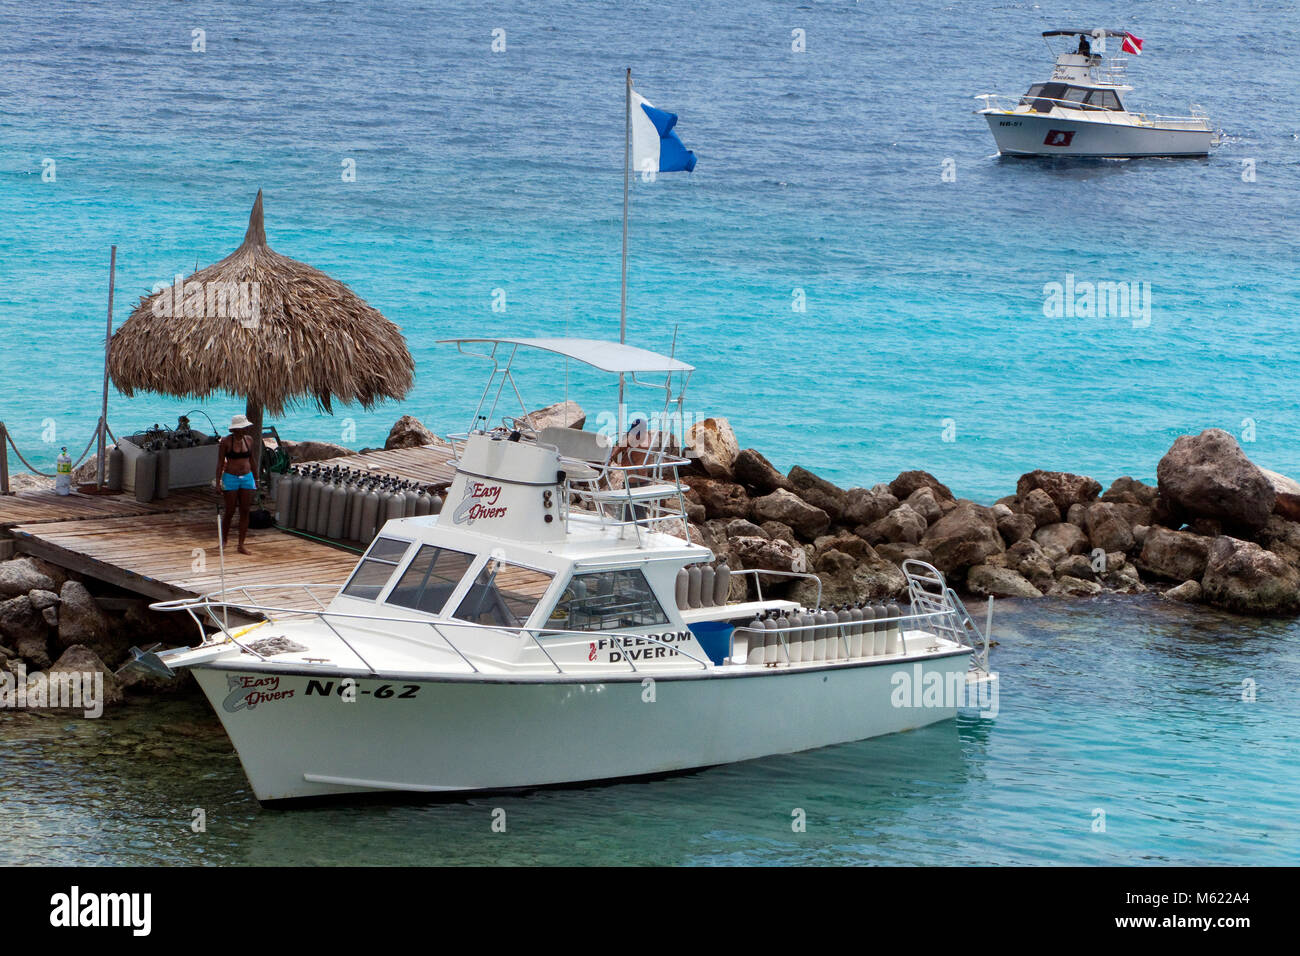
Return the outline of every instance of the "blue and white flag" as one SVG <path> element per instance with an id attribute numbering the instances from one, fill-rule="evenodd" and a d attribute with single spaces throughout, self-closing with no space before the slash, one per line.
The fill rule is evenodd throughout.
<path id="1" fill-rule="evenodd" d="M 655 108 L 643 97 L 633 89 L 632 95 L 631 120 L 632 157 L 634 171 L 644 174 L 649 173 L 681 171 L 692 172 L 696 164 L 696 155 L 686 148 L 674 130 L 678 118 L 676 114 L 666 112 Z"/>

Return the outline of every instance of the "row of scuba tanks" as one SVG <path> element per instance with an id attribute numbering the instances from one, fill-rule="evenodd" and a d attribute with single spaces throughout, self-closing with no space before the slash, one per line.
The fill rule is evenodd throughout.
<path id="1" fill-rule="evenodd" d="M 723 606 L 727 604 L 730 588 L 731 570 L 726 562 L 719 562 L 715 565 L 704 565 L 696 564 L 678 571 L 675 584 L 675 593 L 677 608 L 684 610 L 704 607 Z"/>
<path id="2" fill-rule="evenodd" d="M 838 606 L 822 611 L 800 610 L 768 614 L 754 619 L 740 632 L 748 637 L 747 664 L 773 666 L 787 661 L 787 647 L 789 663 L 830 662 L 897 653 L 901 642 L 900 609 L 897 604 L 860 604 Z"/>
<path id="3" fill-rule="evenodd" d="M 440 513 L 444 501 L 428 487 L 394 477 L 337 466 L 326 468 L 315 466 L 309 468 L 293 467 L 280 478 L 276 487 L 277 523 L 280 527 L 337 540 L 355 540 L 369 545 L 387 520 Z"/>

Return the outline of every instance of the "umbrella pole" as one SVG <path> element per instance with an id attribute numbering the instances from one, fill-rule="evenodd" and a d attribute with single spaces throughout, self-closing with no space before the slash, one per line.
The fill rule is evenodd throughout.
<path id="1" fill-rule="evenodd" d="M 110 272 L 107 323 L 104 356 L 104 368 L 101 413 L 101 417 L 98 426 L 97 451 L 97 487 L 102 490 L 106 483 L 106 457 L 107 410 L 109 383 L 109 352 L 111 347 L 113 299 L 115 270 L 116 246 L 112 244 L 110 258 Z"/>

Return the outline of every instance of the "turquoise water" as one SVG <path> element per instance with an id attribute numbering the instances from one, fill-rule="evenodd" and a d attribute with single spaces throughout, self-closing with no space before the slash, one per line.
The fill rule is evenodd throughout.
<path id="1" fill-rule="evenodd" d="M 6 243 L 0 270 L 0 412 L 21 445 L 51 463 L 60 443 L 83 447 L 98 412 L 109 244 L 118 244 L 117 320 L 156 283 L 219 259 L 239 243 L 256 189 L 264 188 L 270 244 L 341 278 L 403 328 L 418 364 L 417 386 L 403 405 L 323 416 L 304 408 L 282 423 L 288 435 L 378 445 L 398 414 L 412 412 L 438 430 L 465 428 L 483 369 L 434 340 L 465 334 L 618 334 L 623 66 L 652 102 L 680 113 L 680 133 L 701 158 L 697 170 L 634 187 L 628 325 L 633 342 L 676 352 L 697 366 L 690 410 L 731 417 L 741 438 L 783 467 L 802 462 L 840 482 L 872 484 L 910 466 L 930 469 L 967 496 L 999 497 L 1034 466 L 1149 477 L 1175 434 L 1218 425 L 1242 437 L 1261 464 L 1300 472 L 1296 390 L 1283 386 L 1300 353 L 1292 328 L 1300 282 L 1294 270 L 1300 155 L 1290 54 L 1300 43 L 1290 3 L 1151 3 L 1118 20 L 1111 4 L 1079 3 L 1060 16 L 1030 3 L 992 3 L 980 13 L 936 3 L 747 4 L 743 17 L 721 2 L 521 5 L 286 3 L 260 9 L 220 2 L 192 10 L 136 3 L 45 8 L 0 2 L 0 209 Z M 1228 135 L 1211 159 L 1051 165 L 998 160 L 973 94 L 1021 90 L 1051 66 L 1039 32 L 1060 18 L 1132 27 L 1149 45 L 1130 69 L 1139 105 L 1168 113 L 1200 102 Z M 1152 320 L 1044 318 L 1043 285 L 1066 277 L 1150 283 Z M 193 409 L 195 401 L 113 396 L 109 417 L 119 434 Z M 544 366 L 528 394 L 538 405 L 563 396 L 563 368 Z M 573 378 L 574 395 L 595 411 L 613 409 L 613 393 Z M 219 420 L 241 407 L 230 400 L 205 406 Z M 506 29 L 506 53 L 489 52 L 496 27 Z M 206 53 L 191 52 L 191 30 L 205 29 Z M 791 52 L 793 28 L 805 30 L 807 52 Z M 507 312 L 492 312 L 492 290 L 505 289 Z M 55 159 L 56 182 L 42 182 L 42 159 Z M 807 312 L 792 312 L 793 289 L 805 290 Z M 356 160 L 356 182 L 342 181 L 342 160 Z M 955 161 L 956 182 L 941 181 L 944 159 Z M 1243 159 L 1255 160 L 1256 181 L 1242 181 Z"/>
<path id="2" fill-rule="evenodd" d="M 1149 478 L 1175 435 L 1216 425 L 1235 433 L 1260 464 L 1299 474 L 1295 268 L 1300 149 L 1291 53 L 1300 46 L 1292 4 L 1150 2 L 1119 16 L 1111 4 L 1077 3 L 1059 15 L 1034 4 L 830 3 L 724 3 L 376 4 L 37 5 L 0 0 L 0 417 L 44 466 L 64 443 L 80 451 L 98 414 L 109 244 L 118 244 L 116 320 L 156 283 L 221 258 L 239 243 L 256 189 L 263 188 L 271 246 L 339 277 L 404 329 L 417 365 L 416 386 L 404 404 L 324 415 L 302 408 L 278 423 L 284 435 L 376 446 L 403 412 L 441 431 L 466 427 L 483 369 L 435 340 L 479 334 L 618 335 L 623 67 L 654 104 L 675 111 L 699 168 L 633 188 L 629 339 L 696 364 L 689 411 L 730 417 L 741 439 L 784 468 L 799 462 L 843 484 L 869 484 L 923 466 L 969 497 L 996 498 L 1034 466 Z M 159 724 L 213 728 L 206 705 L 139 706 L 96 724 L 1 715 L 0 858 L 30 862 L 403 862 L 1075 862 L 1296 863 L 1298 628 L 1124 600 L 1031 604 L 1007 611 L 994 662 L 1005 678 L 1001 717 L 659 781 L 440 805 L 259 812 L 221 734 L 202 734 L 157 753 Z M 1141 106 L 1173 113 L 1200 102 L 1227 135 L 1209 160 L 1039 164 L 998 160 L 973 95 L 1021 90 L 1049 68 L 1040 30 L 1078 24 L 1133 28 L 1148 52 L 1130 67 Z M 1045 318 L 1043 287 L 1067 279 L 1149 283 L 1152 320 Z M 523 379 L 533 405 L 562 398 L 567 384 L 593 415 L 613 410 L 613 391 L 553 362 Z M 112 395 L 109 420 L 119 434 L 190 411 L 195 401 Z M 193 807 L 210 811 L 207 835 L 187 829 Z M 243 407 L 233 399 L 203 406 L 218 421 Z M 495 806 L 508 810 L 508 834 L 489 831 Z M 794 807 L 808 811 L 808 833 L 789 831 Z M 506 53 L 489 52 L 496 27 L 506 29 Z M 807 52 L 790 51 L 794 28 L 806 31 Z M 206 53 L 191 52 L 193 29 L 205 29 Z M 1093 810 L 1106 810 L 1107 832 L 1092 833 Z M 1245 679 L 1259 686 L 1255 704 L 1240 701 Z M 356 160 L 356 182 L 341 180 L 343 160 Z M 506 312 L 492 311 L 493 289 L 505 289 Z"/>
<path id="3" fill-rule="evenodd" d="M 1294 865 L 1300 858 L 1300 756 L 1295 749 L 1294 689 L 1300 682 L 1295 626 L 1250 623 L 1150 600 L 1128 601 L 1000 603 L 993 663 L 1003 682 L 996 719 L 961 718 L 915 732 L 652 781 L 485 797 L 447 803 L 372 803 L 287 811 L 260 811 L 219 726 L 204 702 L 143 707 L 97 721 L 0 716 L 7 751 L 0 781 L 0 863 L 345 865 L 388 864 L 1163 864 Z M 196 807 L 206 811 L 206 833 L 190 827 Z M 805 811 L 806 832 L 793 832 L 794 810 Z M 496 809 L 505 810 L 505 833 L 491 829 Z M 1255 702 L 1241 700 L 1245 680 L 1255 681 Z M 1104 832 L 1092 828 L 1104 811 Z"/>

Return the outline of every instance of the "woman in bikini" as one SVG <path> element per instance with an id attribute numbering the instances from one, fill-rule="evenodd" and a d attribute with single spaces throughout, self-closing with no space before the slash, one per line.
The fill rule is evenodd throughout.
<path id="1" fill-rule="evenodd" d="M 257 486 L 257 474 L 258 458 L 253 453 L 258 443 L 252 434 L 252 423 L 243 415 L 235 415 L 231 421 L 230 434 L 221 439 L 219 446 L 216 482 L 224 496 L 225 512 L 222 524 L 222 542 L 226 543 L 236 507 L 240 510 L 240 520 L 237 551 L 242 554 L 250 554 L 245 545 L 253 494 Z"/>

